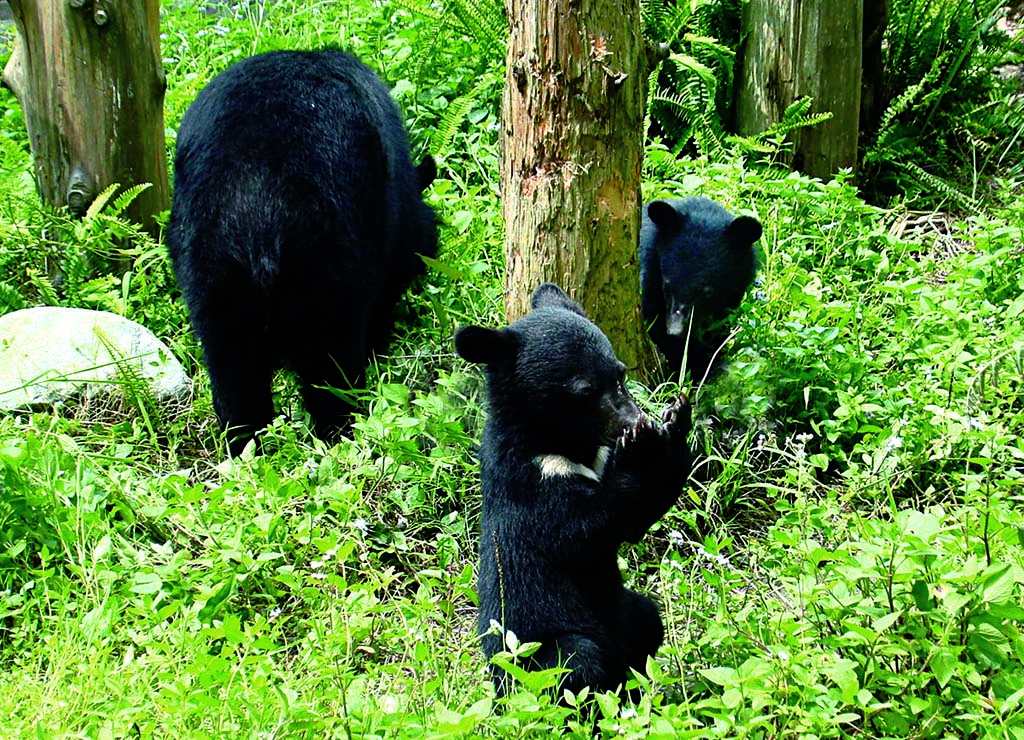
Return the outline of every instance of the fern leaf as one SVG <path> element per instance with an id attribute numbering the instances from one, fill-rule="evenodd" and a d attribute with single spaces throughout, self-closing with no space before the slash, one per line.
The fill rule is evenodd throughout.
<path id="1" fill-rule="evenodd" d="M 447 108 L 431 138 L 431 152 L 436 156 L 442 156 L 447 153 L 453 139 L 458 130 L 470 112 L 488 80 L 483 80 L 467 93 L 455 99 Z"/>
<path id="2" fill-rule="evenodd" d="M 86 211 L 85 218 L 87 220 L 95 219 L 103 210 L 109 200 L 120 186 L 120 183 L 113 183 L 101 192 L 92 202 Z"/>
<path id="3" fill-rule="evenodd" d="M 136 198 L 140 194 L 151 187 L 152 183 L 141 183 L 127 189 L 116 198 L 110 212 L 113 215 L 120 215 Z"/>
<path id="4" fill-rule="evenodd" d="M 27 307 L 27 302 L 21 294 L 19 290 L 5 281 L 0 281 L 0 314 Z"/>

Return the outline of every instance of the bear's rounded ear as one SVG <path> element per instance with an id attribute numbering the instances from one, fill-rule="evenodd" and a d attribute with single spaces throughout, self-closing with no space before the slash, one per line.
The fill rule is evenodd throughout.
<path id="1" fill-rule="evenodd" d="M 680 228 L 683 224 L 685 217 L 676 210 L 668 201 L 659 200 L 650 202 L 646 207 L 647 214 L 651 221 L 660 229 L 676 230 Z"/>
<path id="2" fill-rule="evenodd" d="M 754 243 L 761 237 L 763 232 L 761 224 L 754 218 L 747 216 L 739 216 L 733 220 L 727 228 L 727 234 L 730 241 L 733 245 L 745 247 Z"/>
<path id="3" fill-rule="evenodd" d="M 484 364 L 490 364 L 513 353 L 515 349 L 515 341 L 505 330 L 498 330 L 477 326 L 466 326 L 457 331 L 454 338 L 456 351 L 458 355 L 469 362 Z"/>
<path id="4" fill-rule="evenodd" d="M 427 154 L 416 168 L 420 192 L 426 190 L 432 183 L 436 177 L 437 173 L 436 163 L 431 155 Z"/>
<path id="5" fill-rule="evenodd" d="M 543 283 L 534 290 L 531 299 L 531 308 L 554 307 L 566 309 L 583 316 L 584 314 L 582 307 L 576 302 L 569 298 L 562 288 L 552 283 Z"/>

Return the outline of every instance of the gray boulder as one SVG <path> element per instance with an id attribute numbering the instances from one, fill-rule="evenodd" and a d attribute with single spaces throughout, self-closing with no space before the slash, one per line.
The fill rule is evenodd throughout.
<path id="1" fill-rule="evenodd" d="M 145 380 L 156 398 L 166 400 L 182 395 L 191 385 L 181 365 L 164 343 L 145 327 L 112 313 L 73 308 L 38 307 L 13 312 L 0 317 L 0 409 L 10 410 L 23 409 L 114 389 L 124 381 L 124 375 L 135 376 Z"/>

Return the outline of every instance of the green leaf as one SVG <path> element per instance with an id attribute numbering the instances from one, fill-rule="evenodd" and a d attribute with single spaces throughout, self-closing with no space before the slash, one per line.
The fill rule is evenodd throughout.
<path id="1" fill-rule="evenodd" d="M 210 624 L 224 602 L 229 598 L 233 591 L 235 582 L 235 578 L 233 574 L 223 581 L 220 587 L 214 595 L 207 599 L 206 603 L 200 610 L 198 616 L 201 622 L 205 624 Z"/>
<path id="2" fill-rule="evenodd" d="M 873 621 L 872 628 L 878 633 L 885 632 L 903 616 L 903 612 L 894 612 L 882 616 Z"/>
<path id="3" fill-rule="evenodd" d="M 855 661 L 847 659 L 837 659 L 834 664 L 827 666 L 823 671 L 826 676 L 833 681 L 840 690 L 843 704 L 853 704 L 860 687 L 856 671 L 857 665 Z"/>
<path id="4" fill-rule="evenodd" d="M 728 686 L 736 682 L 737 678 L 737 673 L 735 669 L 724 667 L 702 669 L 698 672 L 711 682 L 724 687 Z"/>
<path id="5" fill-rule="evenodd" d="M 99 541 L 93 549 L 92 556 L 93 562 L 96 563 L 104 559 L 109 552 L 111 545 L 111 539 L 109 535 L 104 535 Z"/>
<path id="6" fill-rule="evenodd" d="M 141 572 L 134 576 L 132 585 L 129 591 L 139 594 L 154 594 L 160 591 L 162 586 L 162 580 L 159 575 L 153 572 Z"/>
<path id="7" fill-rule="evenodd" d="M 601 713 L 605 719 L 618 716 L 619 704 L 618 698 L 615 694 L 608 692 L 604 692 L 595 694 L 595 698 L 600 708 Z"/>
<path id="8" fill-rule="evenodd" d="M 1014 575 L 1009 564 L 1002 564 L 987 568 L 982 577 L 981 603 L 1004 603 L 1011 600 L 1016 586 Z"/>
<path id="9" fill-rule="evenodd" d="M 25 458 L 27 451 L 25 441 L 21 439 L 12 438 L 4 439 L 0 446 L 0 460 L 13 469 L 17 468 Z"/>
<path id="10" fill-rule="evenodd" d="M 918 610 L 925 612 L 930 611 L 934 608 L 934 604 L 928 584 L 922 580 L 915 580 L 912 586 L 911 592 Z"/>
<path id="11" fill-rule="evenodd" d="M 232 644 L 242 644 L 245 640 L 245 634 L 242 628 L 240 618 L 234 614 L 227 614 L 224 619 L 222 624 L 222 628 L 225 639 Z"/>
<path id="12" fill-rule="evenodd" d="M 929 665 L 940 687 L 945 688 L 948 684 L 955 672 L 958 661 L 956 650 L 950 647 L 941 647 L 936 649 L 932 655 Z"/>
<path id="13" fill-rule="evenodd" d="M 729 709 L 735 709 L 743 704 L 743 694 L 739 689 L 731 688 L 722 693 L 722 702 L 725 707 Z"/>

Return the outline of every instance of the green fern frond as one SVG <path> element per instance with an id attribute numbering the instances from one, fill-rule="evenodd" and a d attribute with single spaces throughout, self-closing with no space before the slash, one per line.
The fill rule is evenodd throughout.
<path id="1" fill-rule="evenodd" d="M 696 149 L 697 153 L 717 160 L 726 155 L 727 149 L 723 118 L 731 105 L 730 91 L 735 59 L 735 53 L 715 35 L 724 28 L 720 16 L 729 10 L 721 0 L 688 0 L 684 3 L 673 0 L 646 0 L 642 6 L 645 37 L 651 42 L 668 44 L 671 56 L 659 68 L 649 81 L 645 127 L 646 132 L 656 127 L 676 154 Z"/>
<path id="2" fill-rule="evenodd" d="M 782 139 L 773 140 L 763 134 L 756 136 L 748 136 L 730 135 L 726 137 L 725 144 L 730 149 L 749 154 L 751 153 L 769 157 L 776 154 L 781 148 L 783 143 Z"/>
<path id="3" fill-rule="evenodd" d="M 116 347 L 102 331 L 96 331 L 97 338 L 109 354 L 117 368 L 117 380 L 127 402 L 138 411 L 151 439 L 155 444 L 157 437 L 156 429 L 161 427 L 160 418 L 160 405 L 148 381 L 141 374 L 135 363 Z"/>
<path id="4" fill-rule="evenodd" d="M 718 81 L 713 70 L 693 56 L 684 54 L 673 54 L 669 56 L 672 72 L 670 76 L 676 88 L 675 92 L 662 91 L 655 95 L 652 102 L 655 107 L 659 106 L 670 111 L 675 111 L 675 117 L 684 121 L 688 127 L 687 139 L 691 139 L 701 154 L 716 160 L 726 152 L 725 134 L 719 118 L 715 102 L 715 95 Z M 658 120 L 664 126 L 668 118 L 662 115 Z"/>
<path id="5" fill-rule="evenodd" d="M 791 121 L 798 120 L 808 114 L 813 104 L 813 98 L 809 96 L 803 96 L 792 103 L 784 110 L 781 121 Z"/>
<path id="6" fill-rule="evenodd" d="M 673 0 L 650 0 L 642 5 L 642 16 L 647 38 L 655 39 L 673 46 L 673 41 L 679 38 L 690 23 L 693 16 L 693 8 L 690 2 L 677 2 Z"/>
<path id="7" fill-rule="evenodd" d="M 83 250 L 76 248 L 68 248 L 65 252 L 65 258 L 63 266 L 65 290 L 71 293 L 76 292 L 83 283 L 88 280 L 92 273 L 92 266 L 91 261 Z"/>
<path id="8" fill-rule="evenodd" d="M 655 66 L 648 76 L 647 83 L 646 98 L 647 104 L 645 107 L 644 119 L 643 124 L 644 140 L 648 140 L 652 118 L 652 102 L 656 98 L 658 90 L 658 82 L 662 64 L 660 60 Z"/>
<path id="9" fill-rule="evenodd" d="M 778 137 L 783 137 L 798 129 L 817 125 L 831 119 L 834 114 L 830 111 L 813 114 L 809 113 L 814 100 L 807 95 L 788 106 L 784 112 L 780 121 L 772 125 L 763 133 L 767 138 Z"/>
<path id="10" fill-rule="evenodd" d="M 106 188 L 99 194 L 96 197 L 89 206 L 85 214 L 84 220 L 95 219 L 103 210 L 109 201 L 120 186 L 120 183 L 113 183 Z"/>
<path id="11" fill-rule="evenodd" d="M 491 45 L 504 45 L 509 29 L 505 11 L 504 1 L 496 0 L 448 0 L 448 7 L 463 23 L 473 38 L 484 41 Z"/>
<path id="12" fill-rule="evenodd" d="M 431 152 L 436 156 L 443 156 L 447 154 L 452 141 L 484 89 L 491 82 L 485 79 L 480 81 L 467 93 L 457 98 L 449 104 L 431 137 Z"/>
<path id="13" fill-rule="evenodd" d="M 717 82 L 714 72 L 708 67 L 702 63 L 694 56 L 682 54 L 670 54 L 668 61 L 674 65 L 676 71 L 685 75 L 694 74 L 702 80 L 705 86 L 712 89 L 716 86 Z"/>
<path id="14" fill-rule="evenodd" d="M 152 183 L 141 183 L 127 189 L 116 198 L 110 210 L 110 215 L 118 216 L 143 192 L 151 187 Z"/>
<path id="15" fill-rule="evenodd" d="M 76 287 L 75 294 L 76 303 L 84 306 L 91 307 L 120 315 L 125 315 L 124 305 L 119 288 L 121 282 L 115 275 L 102 275 L 90 280 L 86 280 Z"/>
<path id="16" fill-rule="evenodd" d="M 914 180 L 928 189 L 934 194 L 940 194 L 961 206 L 973 211 L 977 211 L 978 205 L 976 200 L 969 195 L 963 192 L 950 182 L 927 171 L 915 163 L 908 161 L 896 162 L 898 168 L 904 171 Z"/>
<path id="17" fill-rule="evenodd" d="M 508 32 L 504 3 L 499 0 L 443 0 L 440 12 L 436 3 L 432 3 L 427 0 L 395 0 L 396 4 L 426 19 L 465 34 L 476 41 L 485 49 L 503 48 Z"/>
<path id="18" fill-rule="evenodd" d="M 0 281 L 0 314 L 4 314 L 9 312 L 27 307 L 28 305 L 19 290 L 5 281 Z"/>
<path id="19" fill-rule="evenodd" d="M 45 305 L 56 306 L 61 304 L 57 291 L 50 278 L 33 267 L 29 267 L 26 271 L 26 275 L 28 282 L 32 289 L 38 294 L 39 302 Z"/>

